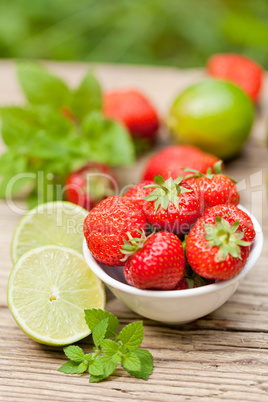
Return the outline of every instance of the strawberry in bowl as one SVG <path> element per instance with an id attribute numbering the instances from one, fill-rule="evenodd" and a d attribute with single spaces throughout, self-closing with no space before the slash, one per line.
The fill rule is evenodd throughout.
<path id="1" fill-rule="evenodd" d="M 213 173 L 210 167 L 205 174 L 204 174 L 199 171 L 189 168 L 183 169 L 191 174 L 185 177 L 186 182 L 194 189 L 199 196 L 201 205 L 202 212 L 206 209 L 218 204 L 227 204 L 238 205 L 240 198 L 236 185 L 236 182 L 227 176 L 223 174 L 221 169 L 222 161 L 217 161 L 214 166 L 213 169 L 215 173 Z"/>
<path id="2" fill-rule="evenodd" d="M 249 212 L 242 207 L 238 207 L 231 205 L 217 205 L 206 210 L 203 215 L 191 230 L 186 241 L 186 246 L 188 262 L 183 258 L 181 242 L 175 234 L 161 231 L 153 234 L 146 239 L 142 239 L 143 235 L 142 230 L 133 232 L 129 235 L 125 232 L 121 237 L 120 242 L 116 241 L 117 256 L 120 266 L 104 265 L 108 262 L 101 263 L 88 246 L 86 232 L 83 248 L 85 258 L 90 268 L 128 308 L 145 317 L 168 324 L 181 324 L 192 321 L 212 312 L 226 302 L 258 260 L 263 246 L 263 236 L 261 228 L 254 216 L 249 217 Z M 225 232 L 219 241 L 224 242 L 229 238 L 232 249 L 242 248 L 240 257 L 238 252 L 237 257 L 226 255 L 226 265 L 232 268 L 224 270 L 225 261 L 220 261 L 217 266 L 213 265 L 214 270 L 210 271 L 212 258 L 216 256 L 220 248 L 217 244 L 206 247 L 209 241 L 218 242 L 217 237 L 221 234 L 217 225 L 219 219 L 215 220 L 216 216 L 227 221 Z M 202 222 L 213 227 L 214 232 L 213 239 L 206 239 L 205 235 L 211 235 L 203 227 Z M 200 231 L 201 240 L 197 237 L 199 233 L 195 228 L 198 224 Z M 109 251 L 105 253 L 105 246 L 102 253 L 108 256 Z M 208 268 L 209 275 L 204 270 L 204 266 Z M 134 200 L 123 197 L 130 202 Z M 171 239 L 173 246 L 169 247 Z M 204 246 L 199 248 L 199 242 Z M 217 275 L 222 271 L 224 275 Z M 112 237 L 108 240 L 112 243 Z M 239 220 L 239 225 L 235 222 Z M 199 249 L 199 254 L 195 251 Z M 198 257 L 201 252 L 202 257 Z M 189 262 L 191 266 L 189 272 Z M 178 280 L 177 285 L 173 285 Z"/>
<path id="3" fill-rule="evenodd" d="M 255 230 L 251 219 L 247 214 L 235 206 L 225 205 L 218 205 L 207 210 L 191 230 L 187 238 L 186 245 L 187 258 L 193 270 L 201 276 L 210 279 L 227 280 L 232 278 L 239 274 L 246 264 L 250 251 L 250 247 L 255 237 Z"/>

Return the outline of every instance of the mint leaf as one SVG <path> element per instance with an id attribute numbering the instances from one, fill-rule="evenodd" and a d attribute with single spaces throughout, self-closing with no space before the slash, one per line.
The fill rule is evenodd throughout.
<path id="1" fill-rule="evenodd" d="M 108 325 L 106 333 L 106 338 L 112 337 L 117 335 L 117 331 L 119 324 L 118 318 L 113 315 L 112 313 L 108 313 L 108 312 L 101 309 L 92 309 L 88 310 L 85 310 L 85 319 L 88 326 L 92 333 L 97 324 L 103 320 L 103 319 L 108 318 Z"/>
<path id="2" fill-rule="evenodd" d="M 104 374 L 104 370 L 103 365 L 99 359 L 96 359 L 89 363 L 89 365 L 88 370 L 91 375 L 98 376 L 103 376 Z"/>
<path id="3" fill-rule="evenodd" d="M 58 370 L 58 371 L 63 372 L 67 374 L 81 374 L 86 371 L 88 367 L 88 363 L 84 362 L 80 363 L 80 364 L 76 362 L 72 361 L 68 361 L 68 362 L 62 365 Z"/>
<path id="4" fill-rule="evenodd" d="M 84 359 L 89 362 L 92 360 L 94 353 L 89 353 L 91 354 L 86 354 L 84 355 Z"/>
<path id="5" fill-rule="evenodd" d="M 58 109 L 70 103 L 70 92 L 68 86 L 59 78 L 51 74 L 42 66 L 34 63 L 29 63 L 21 62 L 17 64 L 17 74 L 22 89 L 26 97 L 30 103 L 40 105 L 45 104 L 49 104 L 53 107 Z"/>
<path id="6" fill-rule="evenodd" d="M 133 370 L 126 370 L 133 376 L 134 376 L 139 379 L 141 378 L 145 380 L 148 380 L 149 376 L 152 372 L 153 368 L 153 359 L 151 354 L 148 350 L 142 349 L 138 349 L 131 352 L 134 354 L 139 358 L 141 366 L 141 369 L 137 371 Z"/>
<path id="7" fill-rule="evenodd" d="M 105 319 L 98 323 L 94 328 L 92 335 L 94 343 L 96 346 L 97 347 L 100 345 L 102 340 L 104 339 L 108 325 L 108 318 L 105 318 Z"/>
<path id="8" fill-rule="evenodd" d="M 71 108 L 75 116 L 82 120 L 87 114 L 94 110 L 98 110 L 101 111 L 102 107 L 102 94 L 101 87 L 99 83 L 93 74 L 89 72 L 83 79 L 79 86 L 73 93 Z"/>
<path id="9" fill-rule="evenodd" d="M 105 378 L 111 375 L 113 373 L 117 366 L 119 361 L 121 360 L 121 357 L 118 355 L 117 354 L 113 355 L 109 355 L 103 354 L 98 359 L 101 363 L 104 369 Z"/>
<path id="10" fill-rule="evenodd" d="M 27 141 L 31 141 L 33 137 L 35 137 L 36 133 L 40 128 L 37 121 L 36 114 L 31 110 L 25 108 L 17 107 L 3 107 L 0 109 L 0 113 L 2 124 L 1 132 L 3 140 L 7 146 L 11 147 L 22 148 L 22 150 L 28 149 Z"/>
<path id="11" fill-rule="evenodd" d="M 106 378 L 108 378 L 104 375 L 105 376 L 98 376 L 90 375 L 89 382 L 90 383 L 99 382 Z"/>
<path id="12" fill-rule="evenodd" d="M 80 362 L 84 361 L 84 353 L 82 349 L 78 346 L 74 345 L 70 345 L 72 346 L 65 347 L 64 350 L 65 355 L 71 360 L 75 362 Z"/>
<path id="13" fill-rule="evenodd" d="M 128 371 L 140 371 L 141 369 L 141 365 L 140 360 L 133 352 L 129 352 L 125 354 L 122 359 L 122 363 L 121 363 L 123 367 L 124 368 Z"/>
<path id="14" fill-rule="evenodd" d="M 134 145 L 129 133 L 123 125 L 111 120 L 107 120 L 98 112 L 92 112 L 86 116 L 82 123 L 82 130 L 84 138 L 88 140 L 88 146 L 94 156 L 93 157 L 96 161 L 109 164 L 114 166 L 121 165 L 128 165 L 134 162 L 135 156 Z"/>
<path id="15" fill-rule="evenodd" d="M 138 321 L 140 322 L 135 322 L 129 324 L 123 328 L 119 335 L 119 339 L 122 341 L 123 345 L 129 349 L 130 350 L 134 350 L 138 348 L 142 342 L 143 338 L 143 325 L 142 321 Z"/>
<path id="16" fill-rule="evenodd" d="M 120 345 L 114 341 L 109 339 L 104 339 L 101 343 L 101 345 L 102 351 L 108 355 L 113 355 L 119 351 L 119 349 Z"/>

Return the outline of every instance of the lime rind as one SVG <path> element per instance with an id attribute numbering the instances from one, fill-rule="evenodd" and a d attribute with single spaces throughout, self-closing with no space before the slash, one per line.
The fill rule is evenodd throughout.
<path id="1" fill-rule="evenodd" d="M 11 257 L 14 264 L 26 251 L 46 245 L 55 245 L 73 248 L 82 254 L 83 228 L 83 223 L 89 212 L 77 205 L 64 201 L 57 201 L 48 203 L 42 204 L 31 210 L 21 219 L 13 235 L 11 246 Z"/>
<path id="2" fill-rule="evenodd" d="M 55 346 L 63 346 L 77 341 L 89 335 L 90 331 L 84 320 L 84 309 L 97 308 L 105 308 L 105 292 L 103 284 L 90 269 L 80 253 L 70 248 L 55 246 L 44 246 L 29 251 L 22 256 L 13 267 L 8 282 L 8 305 L 13 316 L 20 328 L 31 338 L 40 343 Z"/>

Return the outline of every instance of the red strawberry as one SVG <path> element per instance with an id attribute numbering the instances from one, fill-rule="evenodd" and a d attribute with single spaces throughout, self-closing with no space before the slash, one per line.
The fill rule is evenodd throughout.
<path id="1" fill-rule="evenodd" d="M 258 100 L 262 86 L 264 77 L 264 72 L 260 65 L 248 58 L 238 54 L 226 53 L 224 54 L 217 54 L 213 56 L 208 60 L 207 67 L 208 73 L 212 76 L 229 80 L 235 83 L 243 89 L 255 103 Z"/>
<path id="2" fill-rule="evenodd" d="M 236 206 L 232 205 L 217 205 L 208 209 L 203 213 L 202 217 L 212 217 L 212 220 L 216 216 L 227 218 L 231 225 L 238 220 L 240 221 L 240 224 L 244 233 L 244 240 L 251 242 L 254 240 L 256 234 L 254 228 L 253 223 L 249 215 Z"/>
<path id="3" fill-rule="evenodd" d="M 168 147 L 167 147 L 150 158 L 146 165 L 143 177 L 144 180 L 153 180 L 156 175 L 160 174 L 165 180 L 171 177 L 175 180 L 182 173 L 185 177 L 187 172 L 184 172 L 184 168 L 189 167 L 197 170 L 203 173 L 206 173 L 208 168 L 213 168 L 214 164 L 220 159 L 212 155 L 205 153 L 197 148 L 189 145 L 173 145 Z"/>
<path id="4" fill-rule="evenodd" d="M 250 251 L 250 246 L 255 236 L 253 224 L 249 216 L 244 212 L 235 206 L 217 205 L 207 210 L 191 230 L 186 241 L 186 249 L 188 261 L 194 271 L 201 276 L 207 278 L 223 280 L 231 279 L 239 273 L 245 265 Z"/>
<path id="5" fill-rule="evenodd" d="M 123 245 L 122 252 L 126 254 L 127 260 L 124 269 L 125 276 L 128 283 L 136 287 L 143 289 L 157 289 L 166 290 L 173 289 L 176 285 L 184 276 L 186 262 L 182 244 L 178 237 L 171 233 L 167 232 L 160 232 L 151 235 L 139 242 L 140 239 L 132 239 L 130 235 Z M 134 252 L 134 255 L 130 255 Z"/>
<path id="6" fill-rule="evenodd" d="M 155 141 L 157 131 L 159 127 L 159 119 L 156 111 L 152 105 L 144 95 L 135 90 L 120 90 L 107 93 L 104 96 L 104 105 L 103 110 L 105 116 L 119 121 L 125 124 L 134 138 L 138 142 L 141 147 L 147 147 Z"/>
<path id="7" fill-rule="evenodd" d="M 146 229 L 146 218 L 144 213 L 142 210 L 142 202 L 123 197 L 113 196 L 115 197 L 108 197 L 91 210 L 85 220 L 84 225 L 84 235 L 89 249 L 96 260 L 104 264 L 112 266 L 119 266 L 123 264 L 120 260 L 122 256 L 120 249 L 124 243 L 122 238 L 126 237 L 128 231 L 132 236 L 139 237 L 142 235 L 136 231 Z"/>
<path id="8" fill-rule="evenodd" d="M 159 175 L 155 177 L 155 184 L 147 186 L 145 188 L 155 188 L 148 196 L 144 197 L 144 200 L 149 201 L 144 204 L 143 208 L 148 222 L 157 229 L 167 230 L 180 235 L 187 233 L 199 217 L 200 215 L 200 202 L 198 197 L 190 186 L 183 179 L 182 175 L 173 181 L 172 177 L 165 181 L 162 176 Z"/>
<path id="9" fill-rule="evenodd" d="M 132 187 L 125 193 L 124 197 L 128 197 L 132 199 L 141 200 L 152 192 L 152 189 L 150 188 L 143 188 L 146 186 L 156 184 L 152 181 L 146 180 Z"/>
<path id="10" fill-rule="evenodd" d="M 201 208 L 203 212 L 203 210 L 218 204 L 228 204 L 239 205 L 240 197 L 238 192 L 234 181 L 226 176 L 222 174 L 221 167 L 221 161 L 218 161 L 214 166 L 215 174 L 212 173 L 212 169 L 210 167 L 205 174 L 192 169 L 185 169 L 185 170 L 193 173 L 186 177 L 186 181 L 196 192 L 199 196 L 201 201 Z"/>
<path id="11" fill-rule="evenodd" d="M 104 164 L 94 162 L 90 162 L 79 170 L 74 172 L 68 176 L 65 186 L 66 190 L 65 195 L 67 200 L 71 202 L 79 205 L 88 210 L 90 210 L 101 201 L 105 198 L 114 194 L 118 185 L 117 180 L 109 167 Z"/>

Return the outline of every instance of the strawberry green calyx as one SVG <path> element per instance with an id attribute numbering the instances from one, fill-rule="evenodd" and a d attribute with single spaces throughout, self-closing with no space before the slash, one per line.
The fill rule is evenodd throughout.
<path id="1" fill-rule="evenodd" d="M 121 249 L 120 248 L 121 253 L 125 255 L 121 260 L 122 262 L 126 261 L 129 257 L 133 255 L 139 250 L 143 248 L 145 242 L 148 238 L 143 230 L 142 231 L 138 230 L 136 231 L 142 236 L 138 238 L 133 238 L 129 231 L 128 233 L 127 231 L 128 240 L 124 238 L 123 239 L 124 244 Z"/>
<path id="2" fill-rule="evenodd" d="M 220 160 L 216 162 L 213 167 L 215 173 L 213 173 L 211 168 L 208 168 L 206 173 L 204 174 L 197 170 L 189 168 L 184 168 L 184 171 L 188 172 L 192 172 L 190 174 L 185 177 L 185 179 L 194 178 L 198 178 L 205 177 L 211 180 L 216 175 L 223 174 L 222 171 L 222 166 L 223 162 L 224 161 Z M 234 183 L 236 184 L 236 181 L 225 175 L 227 177 Z"/>
<path id="3" fill-rule="evenodd" d="M 192 270 L 188 262 L 187 261 L 186 268 L 184 278 L 190 290 L 191 289 L 195 287 L 195 284 L 197 288 L 198 287 L 205 286 L 206 284 L 205 280 Z"/>
<path id="4" fill-rule="evenodd" d="M 194 190 L 186 188 L 179 184 L 183 181 L 183 174 L 178 177 L 178 178 L 174 180 L 170 178 L 165 181 L 161 175 L 154 176 L 154 180 L 156 184 L 152 184 L 144 186 L 144 188 L 156 188 L 148 196 L 144 197 L 144 200 L 149 201 L 155 201 L 154 205 L 156 212 L 160 204 L 163 208 L 163 209 L 167 210 L 170 200 L 174 204 L 177 209 L 179 209 L 179 200 L 178 196 L 183 193 L 190 192 Z"/>
<path id="5" fill-rule="evenodd" d="M 244 236 L 244 232 L 237 231 L 240 223 L 239 221 L 235 221 L 232 225 L 226 220 L 222 217 L 218 216 L 215 219 L 215 225 L 211 224 L 205 224 L 204 228 L 206 232 L 205 239 L 208 240 L 207 247 L 211 247 L 215 246 L 219 247 L 219 250 L 215 257 L 215 262 L 220 262 L 225 260 L 229 253 L 232 257 L 241 259 L 241 246 L 247 247 L 251 245 L 251 242 L 245 241 L 243 240 Z"/>

